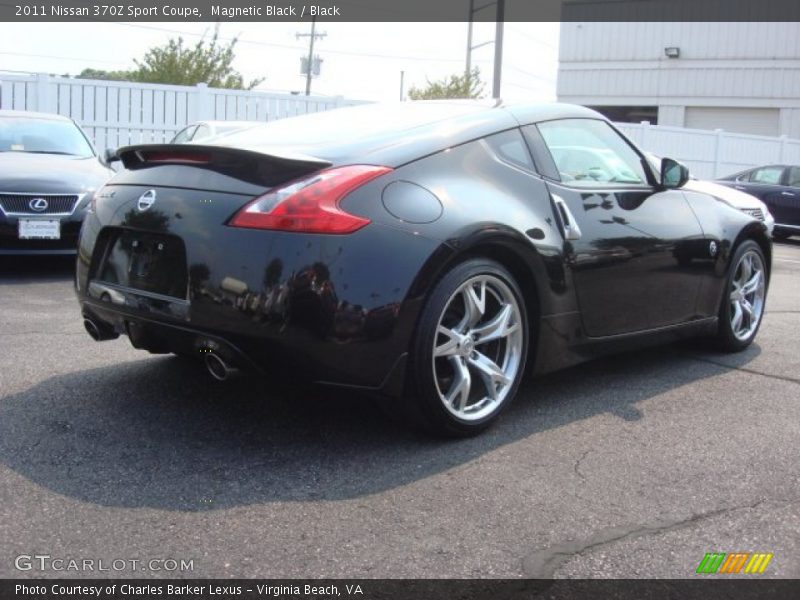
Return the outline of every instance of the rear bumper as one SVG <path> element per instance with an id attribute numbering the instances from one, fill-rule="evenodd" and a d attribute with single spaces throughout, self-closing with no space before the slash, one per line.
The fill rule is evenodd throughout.
<path id="1" fill-rule="evenodd" d="M 189 276 L 188 292 L 185 298 L 165 296 L 103 281 L 96 274 L 99 251 L 93 252 L 100 228 L 90 221 L 85 227 L 79 255 L 76 284 L 83 316 L 130 338 L 134 346 L 152 351 L 202 355 L 213 350 L 231 364 L 284 378 L 374 390 L 393 395 L 401 394 L 405 357 L 428 284 L 420 274 L 441 243 L 403 231 L 374 224 L 348 236 L 303 235 L 225 228 L 218 244 L 226 250 L 209 255 L 206 240 L 184 235 Z"/>

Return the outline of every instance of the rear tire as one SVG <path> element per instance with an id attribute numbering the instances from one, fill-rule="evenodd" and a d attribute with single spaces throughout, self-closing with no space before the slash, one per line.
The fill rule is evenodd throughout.
<path id="1" fill-rule="evenodd" d="M 405 401 L 418 423 L 433 433 L 453 437 L 469 436 L 481 432 L 494 422 L 515 396 L 524 372 L 529 340 L 528 318 L 522 293 L 514 278 L 502 265 L 487 259 L 472 259 L 456 266 L 437 283 L 423 308 L 416 336 L 411 348 L 409 374 L 409 396 Z"/>
<path id="2" fill-rule="evenodd" d="M 718 346 L 725 352 L 737 352 L 743 350 L 751 344 L 755 337 L 762 321 L 766 296 L 766 289 L 768 274 L 763 252 L 758 244 L 752 240 L 745 240 L 734 252 L 730 265 L 720 311 L 717 338 Z"/>

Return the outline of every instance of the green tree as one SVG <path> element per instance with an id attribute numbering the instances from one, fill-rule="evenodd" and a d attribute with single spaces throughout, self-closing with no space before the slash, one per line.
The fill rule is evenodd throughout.
<path id="1" fill-rule="evenodd" d="M 76 78 L 102 80 L 125 81 L 130 81 L 132 77 L 132 72 L 119 70 L 117 71 L 109 71 L 89 68 L 85 68 Z"/>
<path id="2" fill-rule="evenodd" d="M 455 74 L 434 82 L 428 81 L 427 86 L 421 89 L 413 87 L 409 90 L 409 96 L 412 100 L 481 98 L 484 90 L 484 85 L 481 80 L 479 68 L 475 67 L 469 72 L 465 72 L 459 75 Z"/>
<path id="3" fill-rule="evenodd" d="M 181 37 L 171 39 L 163 46 L 150 49 L 141 60 L 134 60 L 138 68 L 132 72 L 133 79 L 140 82 L 182 85 L 194 85 L 203 81 L 211 87 L 234 89 L 252 89 L 264 81 L 264 77 L 245 83 L 243 77 L 231 66 L 236 56 L 234 52 L 238 39 L 234 38 L 226 44 L 220 43 L 217 31 L 209 41 L 202 39 L 193 46 L 186 45 Z"/>
<path id="4" fill-rule="evenodd" d="M 211 87 L 233 89 L 252 89 L 264 81 L 264 77 L 246 83 L 241 75 L 231 66 L 235 58 L 235 49 L 238 39 L 234 38 L 226 44 L 220 42 L 217 31 L 210 40 L 202 39 L 193 46 L 186 45 L 181 37 L 170 39 L 166 44 L 149 49 L 140 61 L 135 59 L 136 69 L 124 71 L 109 71 L 87 68 L 78 75 L 79 78 L 108 80 L 116 80 L 179 85 L 193 85 L 204 82 Z"/>

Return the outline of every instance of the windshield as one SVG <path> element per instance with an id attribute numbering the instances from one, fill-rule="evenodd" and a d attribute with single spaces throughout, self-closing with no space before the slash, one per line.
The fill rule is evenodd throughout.
<path id="1" fill-rule="evenodd" d="M 0 117 L 0 152 L 12 152 L 71 155 L 83 157 L 89 157 L 94 155 L 90 145 L 81 131 L 73 122 L 14 116 L 16 117 Z"/>

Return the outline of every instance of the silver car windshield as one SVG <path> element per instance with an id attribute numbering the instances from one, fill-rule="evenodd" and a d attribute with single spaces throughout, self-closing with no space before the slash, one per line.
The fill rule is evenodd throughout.
<path id="1" fill-rule="evenodd" d="M 57 154 L 84 157 L 90 157 L 94 155 L 92 148 L 79 128 L 70 121 L 62 121 L 34 118 L 18 117 L 0 117 L 0 152 L 13 152 L 43 154 Z"/>

